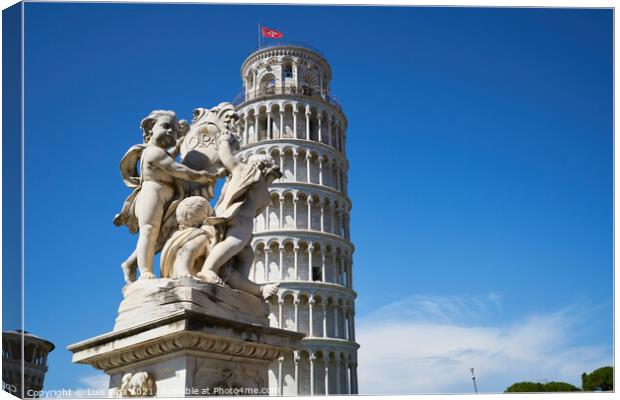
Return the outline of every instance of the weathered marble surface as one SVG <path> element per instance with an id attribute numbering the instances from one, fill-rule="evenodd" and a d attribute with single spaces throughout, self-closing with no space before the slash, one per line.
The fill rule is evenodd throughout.
<path id="1" fill-rule="evenodd" d="M 244 323 L 268 326 L 267 316 L 269 312 L 268 305 L 260 298 L 247 293 L 222 286 L 208 283 L 192 277 L 174 279 L 139 280 L 126 286 L 123 290 L 124 298 L 119 307 L 114 331 L 118 331 L 162 318 L 177 312 L 185 310 Z"/>
<path id="2" fill-rule="evenodd" d="M 178 397 L 229 394 L 261 395 L 269 388 L 268 365 L 275 360 L 295 350 L 304 334 L 268 327 L 268 305 L 260 297 L 224 286 L 208 283 L 192 277 L 139 280 L 125 286 L 115 326 L 112 332 L 69 346 L 74 363 L 88 364 L 110 375 L 109 397 Z"/>

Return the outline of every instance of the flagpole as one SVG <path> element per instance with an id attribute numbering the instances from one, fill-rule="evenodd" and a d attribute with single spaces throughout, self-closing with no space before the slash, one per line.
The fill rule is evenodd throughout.
<path id="1" fill-rule="evenodd" d="M 261 46 L 261 30 L 260 23 L 258 23 L 258 47 L 260 50 Z"/>

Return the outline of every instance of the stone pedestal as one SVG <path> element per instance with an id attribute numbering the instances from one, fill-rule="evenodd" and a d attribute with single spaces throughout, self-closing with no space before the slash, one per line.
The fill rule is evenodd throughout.
<path id="1" fill-rule="evenodd" d="M 110 375 L 110 394 L 117 396 L 157 396 L 172 397 L 218 395 L 268 395 L 268 367 L 270 362 L 296 349 L 304 334 L 268 327 L 267 305 L 257 297 L 225 287 L 205 283 L 191 278 L 139 281 L 124 288 L 125 299 L 120 305 L 114 331 L 68 346 L 73 353 L 73 362 L 88 364 Z"/>

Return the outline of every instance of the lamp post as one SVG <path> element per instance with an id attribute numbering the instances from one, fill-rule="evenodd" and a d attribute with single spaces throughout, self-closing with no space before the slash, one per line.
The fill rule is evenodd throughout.
<path id="1" fill-rule="evenodd" d="M 476 394 L 478 393 L 477 388 L 476 380 L 474 372 L 474 368 L 470 368 L 470 371 L 472 375 L 472 379 L 474 387 L 474 390 Z"/>

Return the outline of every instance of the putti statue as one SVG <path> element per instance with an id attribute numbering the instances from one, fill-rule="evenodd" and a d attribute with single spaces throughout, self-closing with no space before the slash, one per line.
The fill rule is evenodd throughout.
<path id="1" fill-rule="evenodd" d="M 254 218 L 265 209 L 270 200 L 268 185 L 281 176 L 279 167 L 269 155 L 252 156 L 245 162 L 236 161 L 235 154 L 239 149 L 237 130 L 238 116 L 232 103 L 222 103 L 211 109 L 199 108 L 194 111 L 191 126 L 184 121 L 177 122 L 175 113 L 171 111 L 154 111 L 141 122 L 144 144 L 133 145 L 121 160 L 121 171 L 125 184 L 135 191 L 126 199 L 121 212 L 114 219 L 115 226 L 126 225 L 132 233 L 140 233 L 136 249 L 122 265 L 126 282 L 130 283 L 136 280 L 136 266 L 140 273 L 139 279 L 154 279 L 153 262 L 155 253 L 162 251 L 160 266 L 160 278 L 181 278 L 190 276 L 208 283 L 226 285 L 266 299 L 277 293 L 277 284 L 258 285 L 248 279 L 254 255 L 250 245 Z M 213 198 L 216 179 L 228 177 L 214 210 L 208 201 Z M 175 160 L 180 155 L 181 163 Z"/>

